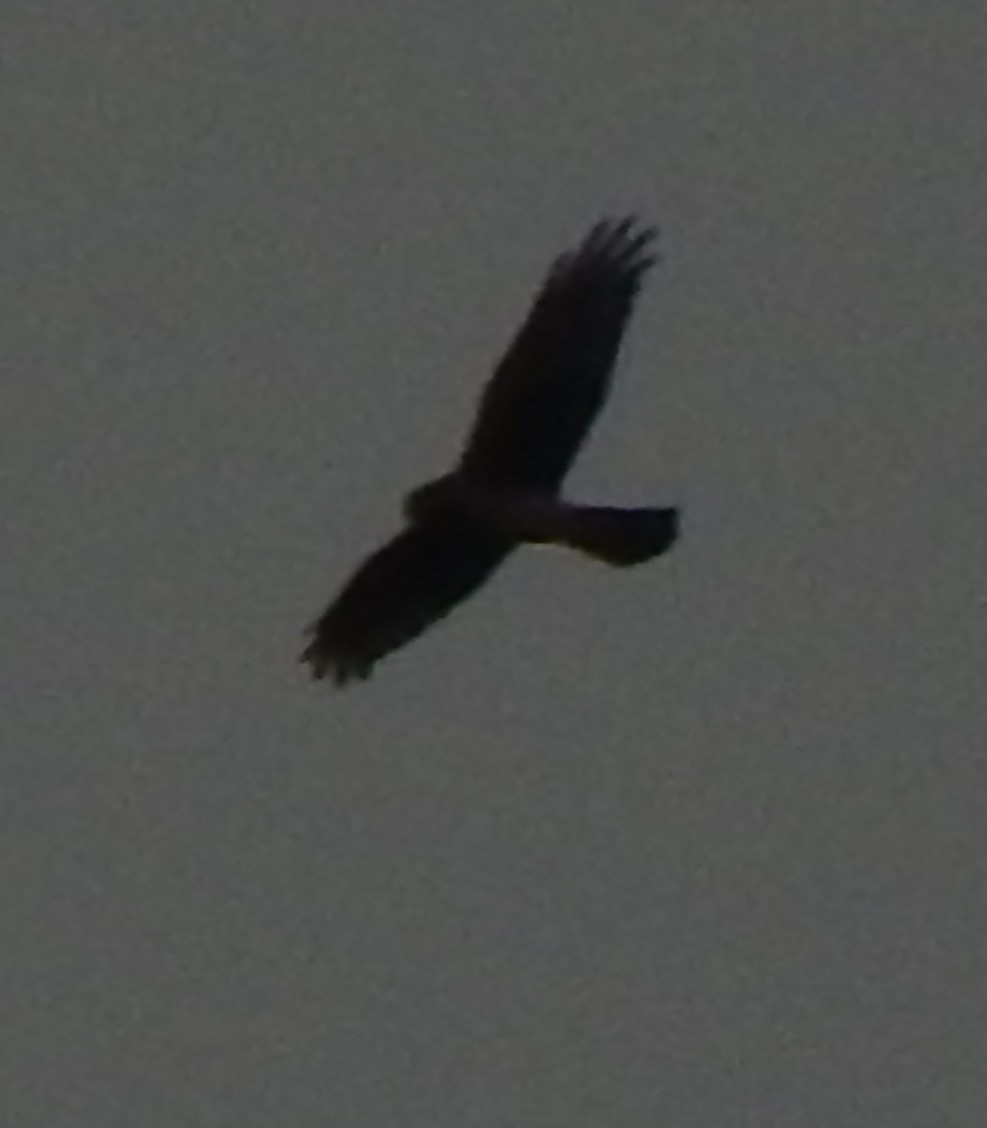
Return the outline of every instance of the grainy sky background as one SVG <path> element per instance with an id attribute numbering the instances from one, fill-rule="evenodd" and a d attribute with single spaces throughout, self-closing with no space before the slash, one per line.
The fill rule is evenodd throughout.
<path id="1" fill-rule="evenodd" d="M 374 2 L 6 2 L 2 19 L 2 601 L 2 1088 L 5 1122 L 17 1128 L 433 1128 L 945 1127 L 978 1123 L 984 1110 L 985 962 L 985 393 L 987 20 L 979 3 L 842 1 Z M 683 504 L 686 535 L 671 557 L 623 574 L 553 551 L 524 553 L 455 617 L 343 695 L 309 684 L 295 662 L 300 632 L 361 556 L 395 528 L 399 496 L 453 457 L 484 377 L 521 318 L 546 266 L 600 215 L 630 209 L 662 222 L 665 262 L 642 295 L 611 403 L 571 482 L 582 498 Z"/>

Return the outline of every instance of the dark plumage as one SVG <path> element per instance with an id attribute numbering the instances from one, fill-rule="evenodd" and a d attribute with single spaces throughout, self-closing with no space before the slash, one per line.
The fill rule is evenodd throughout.
<path id="1" fill-rule="evenodd" d="M 337 684 L 368 676 L 378 660 L 417 636 L 478 588 L 520 543 L 561 543 L 618 566 L 637 564 L 665 552 L 677 537 L 678 515 L 674 508 L 626 509 L 572 505 L 559 499 L 560 487 L 607 394 L 621 339 L 644 274 L 653 263 L 653 229 L 635 229 L 631 218 L 597 224 L 578 248 L 555 261 L 522 327 L 484 389 L 475 422 L 457 466 L 450 473 L 413 491 L 404 502 L 409 527 L 367 559 L 308 633 L 313 637 L 301 656 L 317 679 L 331 673 Z"/>
<path id="2" fill-rule="evenodd" d="M 649 248 L 656 231 L 648 228 L 633 234 L 631 218 L 615 224 L 599 222 L 576 251 L 557 258 L 523 325 L 483 391 L 475 424 L 462 455 L 461 468 L 490 482 L 557 491 L 606 396 L 623 334 L 645 271 L 656 261 Z"/>

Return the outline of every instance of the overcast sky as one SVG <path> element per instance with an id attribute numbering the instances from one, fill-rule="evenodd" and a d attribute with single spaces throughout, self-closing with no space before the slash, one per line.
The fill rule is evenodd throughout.
<path id="1" fill-rule="evenodd" d="M 0 1091 L 16 1128 L 664 1128 L 948 1128 L 983 1115 L 985 849 L 985 393 L 987 20 L 979 3 L 858 0 L 407 1 L 8 1 L 0 23 L 2 67 L 2 675 Z M 400 496 L 453 459 L 480 388 L 550 263 L 600 216 L 632 211 L 661 224 L 664 259 L 641 295 L 611 401 L 569 484 L 585 500 L 682 505 L 684 536 L 672 555 L 623 572 L 553 550 L 526 550 L 458 613 L 345 693 L 310 683 L 296 661 L 302 631 L 363 555 L 398 527 Z"/>

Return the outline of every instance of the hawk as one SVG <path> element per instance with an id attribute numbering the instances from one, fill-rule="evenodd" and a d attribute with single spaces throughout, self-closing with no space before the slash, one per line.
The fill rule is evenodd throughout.
<path id="1" fill-rule="evenodd" d="M 368 677 L 379 660 L 416 637 L 479 588 L 521 544 L 560 544 L 615 566 L 636 565 L 668 551 L 679 533 L 676 507 L 618 508 L 572 504 L 560 498 L 561 485 L 607 395 L 621 340 L 645 273 L 655 263 L 654 228 L 639 228 L 634 218 L 598 222 L 578 247 L 555 260 L 522 326 L 482 392 L 476 419 L 455 468 L 411 492 L 404 501 L 405 528 L 364 562 L 317 621 L 307 629 L 311 639 L 301 655 L 316 680 L 331 675 L 337 685 Z"/>

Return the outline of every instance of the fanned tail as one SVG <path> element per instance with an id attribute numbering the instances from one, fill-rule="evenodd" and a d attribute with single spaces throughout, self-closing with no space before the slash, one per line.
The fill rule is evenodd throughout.
<path id="1" fill-rule="evenodd" d="M 560 516 L 553 541 L 615 566 L 624 567 L 642 563 L 669 550 L 678 536 L 679 517 L 677 508 L 624 508 L 585 506 L 569 506 Z"/>

